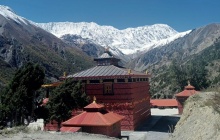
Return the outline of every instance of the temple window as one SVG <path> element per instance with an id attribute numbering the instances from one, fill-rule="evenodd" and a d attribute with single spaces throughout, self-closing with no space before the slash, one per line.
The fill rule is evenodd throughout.
<path id="1" fill-rule="evenodd" d="M 100 80 L 90 80 L 90 83 L 100 83 Z"/>
<path id="2" fill-rule="evenodd" d="M 132 82 L 132 79 L 130 78 L 128 78 L 128 82 Z"/>
<path id="3" fill-rule="evenodd" d="M 125 79 L 117 79 L 117 82 L 125 82 Z"/>
<path id="4" fill-rule="evenodd" d="M 104 83 L 104 95 L 113 95 L 113 84 L 111 83 Z"/>

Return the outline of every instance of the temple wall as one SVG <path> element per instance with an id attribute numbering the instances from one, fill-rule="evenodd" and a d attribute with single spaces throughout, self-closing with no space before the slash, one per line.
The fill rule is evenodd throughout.
<path id="1" fill-rule="evenodd" d="M 112 137 L 117 137 L 121 136 L 121 129 L 120 129 L 121 127 L 120 122 L 118 122 L 110 126 L 86 126 L 82 127 L 82 132 L 92 133 L 97 134 L 101 134 L 106 135 Z"/>
<path id="2" fill-rule="evenodd" d="M 104 89 L 103 83 L 93 84 L 87 84 L 86 87 L 86 92 L 88 96 L 92 99 L 94 95 L 95 97 L 96 95 L 97 103 L 103 103 L 105 106 L 107 110 L 112 111 L 121 115 L 125 116 L 121 123 L 121 129 L 124 130 L 135 130 L 142 121 L 146 119 L 151 115 L 150 108 L 150 99 L 149 88 L 149 84 L 146 80 L 141 82 L 119 83 L 113 83 L 113 90 L 114 94 L 112 95 L 103 95 Z"/>
<path id="3" fill-rule="evenodd" d="M 176 99 L 178 103 L 178 113 L 181 115 L 183 111 L 185 101 L 186 101 L 188 97 L 176 97 Z"/>

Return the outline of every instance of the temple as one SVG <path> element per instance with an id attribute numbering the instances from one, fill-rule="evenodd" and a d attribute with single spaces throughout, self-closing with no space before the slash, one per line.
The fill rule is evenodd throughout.
<path id="1" fill-rule="evenodd" d="M 83 85 L 83 90 L 90 98 L 96 97 L 99 104 L 103 104 L 107 111 L 112 111 L 120 115 L 125 116 L 121 123 L 121 130 L 135 130 L 141 123 L 144 120 L 151 116 L 150 107 L 149 81 L 149 74 L 140 72 L 134 71 L 130 69 L 126 69 L 118 65 L 120 59 L 116 58 L 107 50 L 98 58 L 93 60 L 97 62 L 97 66 L 74 74 L 61 77 L 61 81 L 65 79 L 70 78 L 76 81 L 82 81 Z"/>
<path id="2" fill-rule="evenodd" d="M 175 96 L 178 103 L 178 110 L 179 114 L 182 114 L 185 101 L 186 101 L 189 96 L 193 95 L 198 93 L 198 91 L 196 91 L 194 86 L 191 85 L 189 81 L 188 80 L 188 85 L 184 87 L 186 88 L 181 92 L 176 94 Z"/>
<path id="3" fill-rule="evenodd" d="M 99 104 L 96 103 L 96 99 L 94 99 L 94 101 L 90 104 L 85 107 L 84 108 L 84 112 L 76 116 L 75 116 L 68 120 L 62 123 L 61 131 L 63 132 L 67 132 L 69 131 L 74 132 L 74 130 L 77 130 L 80 129 L 82 133 L 83 132 L 91 133 L 96 134 L 101 134 L 106 135 L 112 137 L 120 137 L 121 135 L 121 121 L 124 117 L 115 113 L 105 110 L 103 105 Z"/>

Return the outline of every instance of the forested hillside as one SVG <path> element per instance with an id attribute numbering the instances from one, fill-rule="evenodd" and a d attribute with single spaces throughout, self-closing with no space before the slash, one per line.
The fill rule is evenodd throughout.
<path id="1" fill-rule="evenodd" d="M 213 45 L 205 49 L 199 53 L 191 56 L 186 59 L 183 60 L 179 57 L 173 60 L 170 66 L 164 66 L 159 69 L 153 69 L 154 74 L 155 72 L 155 77 L 152 77 L 151 86 L 151 92 L 153 95 L 154 93 L 153 98 L 170 98 L 176 93 L 182 90 L 187 85 L 187 81 L 190 81 L 191 85 L 195 86 L 196 90 L 201 90 L 205 89 L 209 87 L 213 87 L 219 85 L 220 81 L 220 38 L 218 38 Z"/>

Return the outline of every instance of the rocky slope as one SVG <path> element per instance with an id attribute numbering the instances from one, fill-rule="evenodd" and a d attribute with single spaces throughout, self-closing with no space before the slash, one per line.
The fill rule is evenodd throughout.
<path id="1" fill-rule="evenodd" d="M 88 55 L 94 58 L 96 58 L 100 56 L 104 51 L 106 49 L 110 49 L 108 50 L 114 53 L 112 54 L 120 59 L 121 59 L 121 65 L 125 65 L 126 63 L 130 61 L 130 57 L 129 57 L 121 52 L 120 50 L 112 48 L 106 47 L 106 48 L 100 45 L 93 43 L 91 40 L 82 38 L 83 37 L 76 35 L 72 35 L 68 34 L 61 37 L 61 39 L 66 43 L 73 47 L 77 47 L 82 51 L 86 53 Z"/>
<path id="2" fill-rule="evenodd" d="M 181 117 L 181 118 L 177 124 L 174 132 L 170 138 L 168 139 L 173 140 L 202 140 L 200 139 L 209 140 L 216 140 L 220 139 L 220 114 L 219 109 L 220 93 L 212 92 L 202 92 L 198 94 L 190 97 L 186 102 L 183 113 Z"/>
<path id="3" fill-rule="evenodd" d="M 85 39 L 80 36 L 76 35 L 75 35 L 65 34 L 67 35 L 63 35 L 61 38 L 64 42 L 74 47 L 77 47 L 88 55 L 93 57 L 94 58 L 98 57 L 99 56 L 104 52 L 105 48 L 101 46 L 94 43 L 88 39 Z"/>
<path id="4" fill-rule="evenodd" d="M 151 89 L 153 94 L 173 94 L 179 92 L 175 89 L 176 83 L 172 82 L 173 79 L 172 74 L 170 67 L 173 62 L 182 69 L 191 63 L 188 62 L 194 62 L 205 68 L 208 74 L 203 76 L 212 83 L 210 85 L 216 84 L 219 76 L 220 78 L 219 71 L 219 56 L 218 58 L 220 47 L 220 24 L 212 24 L 193 30 L 188 34 L 183 37 L 177 39 L 173 41 L 166 45 L 157 47 L 143 54 L 132 60 L 130 64 L 126 66 L 139 71 L 147 71 L 152 74 L 151 85 Z M 187 80 L 191 80 L 194 78 L 189 76 Z M 188 84 L 186 80 L 184 85 Z M 200 63 L 204 61 L 206 63 Z"/>
<path id="5" fill-rule="evenodd" d="M 86 68 L 91 67 L 93 64 L 92 59 L 75 47 L 71 47 L 71 46 L 65 43 L 60 39 L 55 36 L 36 26 L 26 19 L 15 14 L 9 7 L 5 6 L 0 6 L 0 66 L 0 85 L 6 84 L 12 76 L 14 71 L 25 63 L 30 61 L 31 62 L 40 64 L 45 70 L 46 74 L 48 78 L 56 78 L 61 75 L 62 75 L 64 71 L 73 73 L 71 72 L 79 71 Z"/>
<path id="6" fill-rule="evenodd" d="M 207 48 L 214 44 L 214 43 L 220 36 L 220 24 L 211 24 L 197 29 L 195 29 L 185 36 L 184 36 L 173 41 L 168 44 L 163 45 L 159 47 L 157 47 L 147 52 L 136 58 L 132 61 L 130 66 L 135 69 L 141 71 L 150 68 L 148 67 L 156 64 L 157 65 L 165 65 L 174 59 L 179 58 L 177 59 L 185 60 L 189 57 L 197 54 L 206 48 Z"/>

